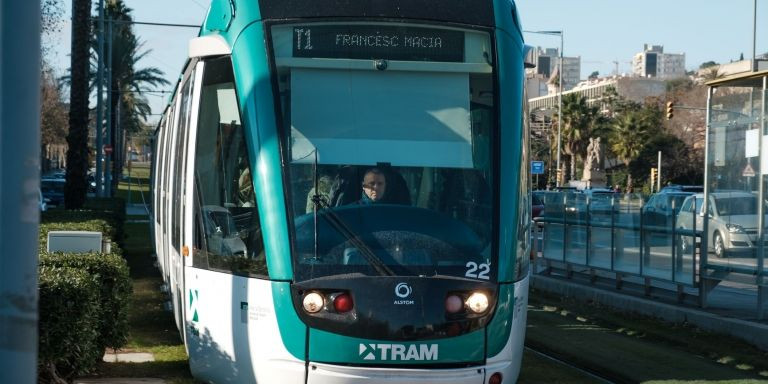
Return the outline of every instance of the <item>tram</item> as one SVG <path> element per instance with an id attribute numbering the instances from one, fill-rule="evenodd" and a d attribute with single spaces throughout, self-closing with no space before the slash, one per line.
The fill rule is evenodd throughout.
<path id="1" fill-rule="evenodd" d="M 195 378 L 214 383 L 514 383 L 519 373 L 526 322 L 530 242 L 529 141 L 524 93 L 524 45 L 515 4 L 507 0 L 365 0 L 352 2 L 329 0 L 213 0 L 198 37 L 190 40 L 188 61 L 156 131 L 153 171 L 153 229 L 156 254 Z"/>

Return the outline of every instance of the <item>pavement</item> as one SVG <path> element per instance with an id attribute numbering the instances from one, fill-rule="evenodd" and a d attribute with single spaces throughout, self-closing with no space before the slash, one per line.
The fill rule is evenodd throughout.
<path id="1" fill-rule="evenodd" d="M 149 213 L 149 207 L 147 207 L 143 204 L 139 203 L 140 204 L 127 204 L 126 207 L 126 215 L 136 216 L 141 215 L 148 215 Z"/>

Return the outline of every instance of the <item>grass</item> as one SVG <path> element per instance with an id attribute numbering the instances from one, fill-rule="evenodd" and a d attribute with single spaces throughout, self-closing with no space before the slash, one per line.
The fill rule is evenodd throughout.
<path id="1" fill-rule="evenodd" d="M 616 312 L 598 305 L 579 302 L 532 290 L 529 310 L 526 343 L 536 348 L 592 368 L 618 381 L 648 383 L 768 383 L 768 354 L 748 344 L 726 336 L 705 332 L 687 325 L 668 324 L 653 318 Z"/>
<path id="2" fill-rule="evenodd" d="M 572 369 L 557 363 L 554 363 L 548 359 L 531 352 L 525 350 L 523 358 L 523 365 L 517 383 L 520 384 L 537 384 L 541 383 L 556 384 L 593 384 L 595 380 L 578 371 Z"/>
<path id="3" fill-rule="evenodd" d="M 142 215 L 130 215 L 125 227 L 124 255 L 128 263 L 133 284 L 133 291 L 129 316 L 130 334 L 127 345 L 120 351 L 125 352 L 148 352 L 154 355 L 156 361 L 143 363 L 100 363 L 93 377 L 151 377 L 163 379 L 167 382 L 175 384 L 189 384 L 198 383 L 190 375 L 187 355 L 174 321 L 172 313 L 165 310 L 163 305 L 167 298 L 160 290 L 162 279 L 158 270 L 154 265 L 155 259 L 151 256 L 153 252 L 148 223 L 130 222 L 148 218 Z M 118 192 L 127 194 L 127 183 L 121 183 Z M 148 176 L 148 168 L 144 169 Z M 147 185 L 144 179 L 142 185 Z M 134 185 L 131 191 L 135 191 Z"/>
<path id="4" fill-rule="evenodd" d="M 136 164 L 131 167 L 129 172 L 129 168 L 124 168 L 124 175 L 127 179 L 121 180 L 118 184 L 118 188 L 115 194 L 118 197 L 122 197 L 128 202 L 133 204 L 140 203 L 144 201 L 149 201 L 150 196 L 149 192 L 150 178 L 150 169 L 148 164 Z"/>

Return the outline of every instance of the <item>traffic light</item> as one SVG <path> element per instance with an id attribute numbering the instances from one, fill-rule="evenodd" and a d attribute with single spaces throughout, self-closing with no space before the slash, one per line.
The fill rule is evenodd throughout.
<path id="1" fill-rule="evenodd" d="M 666 104 L 666 116 L 667 120 L 671 120 L 673 118 L 674 112 L 674 102 L 670 101 L 669 100 Z"/>
<path id="2" fill-rule="evenodd" d="M 651 187 L 651 191 L 653 191 L 655 186 L 656 186 L 657 170 L 657 168 L 653 167 L 652 166 L 650 175 Z"/>

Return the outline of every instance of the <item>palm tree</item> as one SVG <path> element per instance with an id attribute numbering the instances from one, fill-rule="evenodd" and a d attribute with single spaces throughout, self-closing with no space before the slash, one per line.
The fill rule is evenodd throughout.
<path id="1" fill-rule="evenodd" d="M 125 132 L 131 133 L 140 131 L 142 125 L 142 120 L 146 120 L 150 113 L 151 109 L 146 98 L 143 93 L 171 83 L 163 78 L 164 72 L 154 67 L 137 68 L 139 62 L 149 54 L 151 50 L 142 50 L 143 44 L 135 35 L 130 24 L 126 23 L 115 23 L 113 29 L 112 39 L 106 43 L 111 44 L 112 66 L 109 79 L 112 96 L 110 107 L 116 117 L 111 120 L 110 128 L 113 149 L 115 147 L 114 175 L 118 176 L 122 172 L 123 155 L 125 151 Z M 122 0 L 110 0 L 105 9 L 105 14 L 108 19 L 127 22 L 132 21 L 131 8 L 126 7 Z"/>
<path id="2" fill-rule="evenodd" d="M 570 157 L 570 166 L 569 177 L 571 180 L 575 179 L 576 171 L 576 164 L 577 160 L 583 162 L 584 152 L 586 148 L 592 129 L 596 124 L 598 117 L 598 113 L 597 108 L 587 105 L 586 98 L 573 94 L 563 96 L 562 126 L 561 135 L 563 151 Z"/>
<path id="3" fill-rule="evenodd" d="M 90 20 L 91 0 L 73 0 L 72 30 L 71 73 L 69 124 L 70 129 L 67 138 L 68 147 L 67 154 L 67 167 L 65 191 L 65 208 L 70 209 L 80 208 L 84 204 L 87 190 L 88 146 L 88 89 Z"/>
<path id="4" fill-rule="evenodd" d="M 639 156 L 646 143 L 648 134 L 648 124 L 644 123 L 640 111 L 629 111 L 616 119 L 613 125 L 614 131 L 610 141 L 611 150 L 624 165 L 627 169 L 627 190 L 632 191 L 632 177 L 629 168 L 630 163 Z"/>

